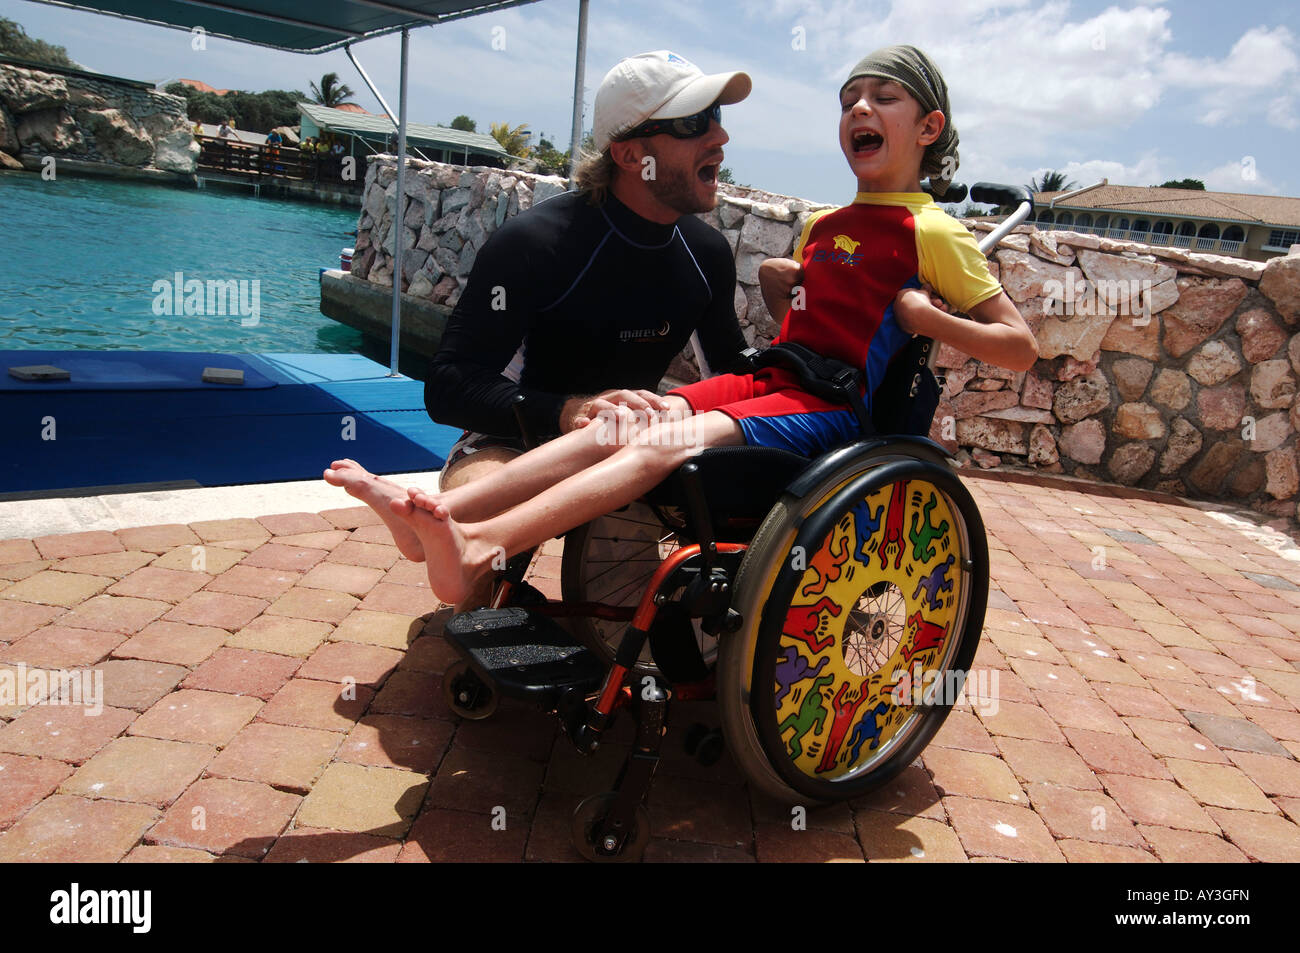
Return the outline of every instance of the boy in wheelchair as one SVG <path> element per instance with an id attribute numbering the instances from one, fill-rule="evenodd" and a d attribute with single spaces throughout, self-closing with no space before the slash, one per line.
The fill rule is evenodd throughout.
<path id="1" fill-rule="evenodd" d="M 1025 371 L 1037 360 L 1036 341 L 1021 316 L 991 274 L 973 238 L 920 190 L 922 175 L 942 190 L 956 170 L 958 137 L 950 119 L 946 85 L 933 61 L 911 46 L 877 50 L 854 67 L 840 91 L 839 143 L 859 185 L 853 204 L 810 218 L 794 251 L 801 262 L 770 259 L 760 271 L 761 288 L 774 317 L 785 317 L 777 342 L 789 342 L 858 368 L 866 411 L 892 360 L 916 334 L 947 343 L 987 363 Z M 640 498 L 705 448 L 744 444 L 775 447 L 814 457 L 861 434 L 861 413 L 807 391 L 789 371 L 767 366 L 753 374 L 717 376 L 668 393 L 666 410 L 650 416 L 608 415 L 522 455 L 488 477 L 444 493 L 409 492 L 377 478 L 352 461 L 336 461 L 324 478 L 370 504 L 384 518 L 404 556 L 426 562 L 431 589 L 445 603 L 459 603 L 479 578 L 504 566 L 506 559 Z M 972 320 L 948 313 L 926 288 Z"/>

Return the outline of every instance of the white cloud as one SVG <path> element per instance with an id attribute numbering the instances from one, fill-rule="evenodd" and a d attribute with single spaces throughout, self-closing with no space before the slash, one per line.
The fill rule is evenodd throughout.
<path id="1" fill-rule="evenodd" d="M 1203 174 L 1198 176 L 1205 184 L 1207 189 L 1213 191 L 1262 194 L 1280 194 L 1280 190 L 1269 180 L 1257 166 L 1254 157 L 1246 156 L 1239 161 L 1226 163 Z"/>
<path id="2" fill-rule="evenodd" d="M 1188 57 L 1175 53 L 1168 55 L 1162 65 L 1162 78 L 1169 86 L 1187 89 L 1197 99 L 1197 121 L 1207 125 L 1239 124 L 1263 117 L 1269 124 L 1291 130 L 1297 127 L 1295 87 L 1300 80 L 1300 60 L 1294 35 L 1284 25 L 1270 29 L 1255 26 L 1245 32 L 1222 59 Z M 1281 89 L 1281 95 L 1269 95 Z"/>

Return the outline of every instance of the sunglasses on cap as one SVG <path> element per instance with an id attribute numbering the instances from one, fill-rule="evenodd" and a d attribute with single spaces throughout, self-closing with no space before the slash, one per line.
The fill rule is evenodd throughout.
<path id="1" fill-rule="evenodd" d="M 718 102 L 700 112 L 686 117 L 649 120 L 640 124 L 617 138 L 624 140 L 666 133 L 678 139 L 689 139 L 699 137 L 705 134 L 709 128 L 710 120 L 720 123 L 721 107 Z"/>

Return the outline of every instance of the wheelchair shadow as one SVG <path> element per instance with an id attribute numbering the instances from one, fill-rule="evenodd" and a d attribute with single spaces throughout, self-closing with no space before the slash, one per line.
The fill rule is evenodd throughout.
<path id="1" fill-rule="evenodd" d="M 569 837 L 573 811 L 585 797 L 612 790 L 634 739 L 634 719 L 619 716 L 593 757 L 582 756 L 568 741 L 555 717 L 524 703 L 503 699 L 493 717 L 478 722 L 458 719 L 443 700 L 442 673 L 459 658 L 441 635 L 452 610 L 443 608 L 413 620 L 406 634 L 406 649 L 388 670 L 357 679 L 355 700 L 338 695 L 332 709 L 349 720 L 356 718 L 357 700 L 368 694 L 364 713 L 310 785 L 287 830 L 244 839 L 230 846 L 219 859 L 290 863 L 426 861 L 439 862 L 582 861 Z M 753 794 L 726 749 L 714 764 L 702 764 L 686 750 L 693 725 L 717 729 L 720 723 L 715 700 L 673 701 L 659 763 L 646 805 L 652 834 L 645 862 L 805 860 L 799 840 L 791 841 L 788 856 L 782 831 L 792 831 L 790 809 Z M 870 843 L 845 803 L 807 811 L 807 829 L 857 837 L 871 860 L 916 859 L 921 839 L 901 827 L 914 815 L 943 814 L 925 770 L 914 764 L 884 790 L 851 803 L 855 811 L 872 815 Z M 891 826 L 886 837 L 879 837 L 882 820 Z"/>

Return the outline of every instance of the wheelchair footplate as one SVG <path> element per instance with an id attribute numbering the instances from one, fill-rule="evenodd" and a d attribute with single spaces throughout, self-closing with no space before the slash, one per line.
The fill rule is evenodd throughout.
<path id="1" fill-rule="evenodd" d="M 599 690 L 606 670 L 595 654 L 579 643 L 552 618 L 515 607 L 495 609 L 480 609 L 458 615 L 449 620 L 445 629 L 446 638 L 464 659 L 470 669 L 502 696 L 526 700 L 552 710 L 558 706 L 562 697 L 571 692 L 586 694 Z"/>

